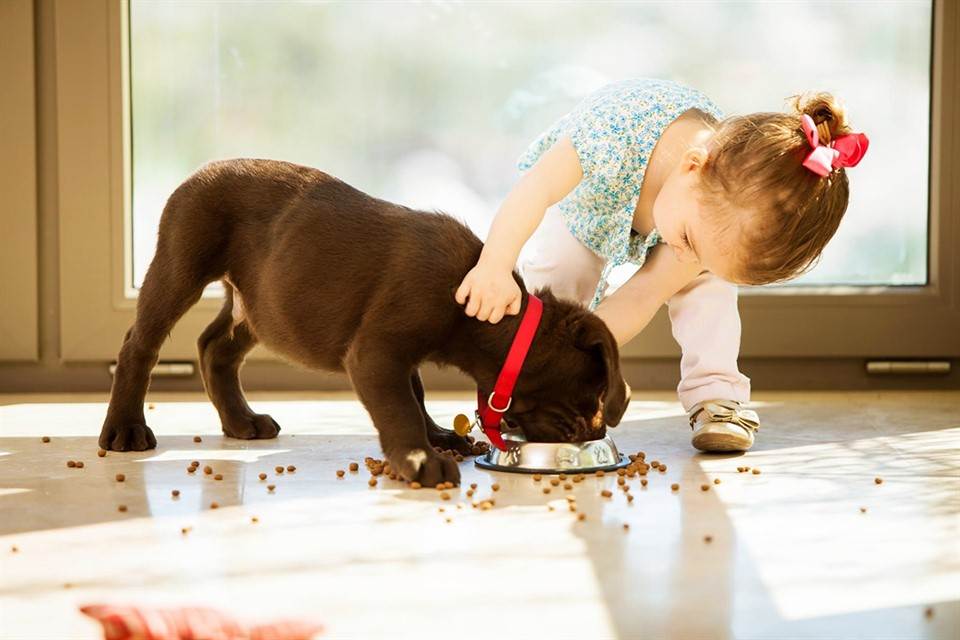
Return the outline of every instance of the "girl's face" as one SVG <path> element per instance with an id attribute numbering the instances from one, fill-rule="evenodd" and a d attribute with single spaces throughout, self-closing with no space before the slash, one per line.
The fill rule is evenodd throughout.
<path id="1" fill-rule="evenodd" d="M 698 201 L 696 188 L 700 175 L 700 169 L 707 157 L 705 149 L 694 147 L 684 153 L 681 160 L 668 176 L 655 199 L 652 213 L 655 225 L 663 240 L 673 251 L 680 262 L 698 263 L 706 270 L 729 282 L 736 282 L 737 263 L 733 252 L 730 248 L 738 234 L 738 225 L 734 224 L 724 231 L 719 230 L 713 222 L 713 212 L 705 210 Z M 725 215 L 732 215 L 734 220 L 742 220 L 742 212 L 734 211 Z"/>

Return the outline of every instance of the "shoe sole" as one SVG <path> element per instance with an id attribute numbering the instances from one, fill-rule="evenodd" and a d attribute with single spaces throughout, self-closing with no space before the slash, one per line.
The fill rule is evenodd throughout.
<path id="1" fill-rule="evenodd" d="M 696 449 L 706 452 L 744 452 L 750 449 L 752 442 L 747 441 L 742 437 L 730 434 L 716 433 L 706 433 L 695 435 L 692 440 L 692 444 Z"/>

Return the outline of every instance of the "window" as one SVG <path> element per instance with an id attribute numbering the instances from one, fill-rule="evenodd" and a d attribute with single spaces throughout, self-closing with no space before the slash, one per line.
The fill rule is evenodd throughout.
<path id="1" fill-rule="evenodd" d="M 312 165 L 377 196 L 419 208 L 442 209 L 465 220 L 481 237 L 517 175 L 515 160 L 528 143 L 585 95 L 609 81 L 638 76 L 668 77 L 701 89 L 728 114 L 783 110 L 785 97 L 806 90 L 829 90 L 846 103 L 854 129 L 868 132 L 873 144 L 865 161 L 849 173 L 853 197 L 842 225 L 816 269 L 793 284 L 920 285 L 927 283 L 927 255 L 932 2 L 859 3 L 841 2 L 413 3 L 358 2 L 336 3 L 133 0 L 130 7 L 133 167 L 133 283 L 139 287 L 153 253 L 158 220 L 166 197 L 188 175 L 207 160 L 240 156 L 269 157 Z M 618 269 L 612 282 L 630 277 L 633 267 Z"/>

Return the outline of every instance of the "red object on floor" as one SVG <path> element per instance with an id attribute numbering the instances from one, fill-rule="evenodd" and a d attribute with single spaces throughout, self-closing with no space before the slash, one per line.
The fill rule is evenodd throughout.
<path id="1" fill-rule="evenodd" d="M 104 640 L 309 640 L 322 630 L 322 625 L 300 621 L 279 621 L 269 624 L 249 626 L 241 624 L 229 616 L 213 609 L 197 607 L 161 608 L 109 604 L 105 605 L 87 605 L 79 608 L 83 613 L 97 620 L 103 626 Z"/>

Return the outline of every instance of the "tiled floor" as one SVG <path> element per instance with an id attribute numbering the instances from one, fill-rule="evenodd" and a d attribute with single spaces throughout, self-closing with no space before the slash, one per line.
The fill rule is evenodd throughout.
<path id="1" fill-rule="evenodd" d="M 390 480 L 369 489 L 362 458 L 380 455 L 367 415 L 349 396 L 276 395 L 251 399 L 255 410 L 272 414 L 284 429 L 276 441 L 245 442 L 222 438 L 214 410 L 198 396 L 155 396 L 148 420 L 160 439 L 156 451 L 97 456 L 96 436 L 106 407 L 97 396 L 37 404 L 37 398 L 0 397 L 0 498 L 0 638 L 97 638 L 98 628 L 76 611 L 80 603 L 206 604 L 248 619 L 308 617 L 326 624 L 325 637 L 592 638 L 959 638 L 960 634 L 960 393 L 784 393 L 755 395 L 763 426 L 755 450 L 744 456 L 702 456 L 689 448 L 689 430 L 671 394 L 636 394 L 622 426 L 612 432 L 622 451 L 642 451 L 668 465 L 667 474 L 650 474 L 647 488 L 632 480 L 633 505 L 614 489 L 612 500 L 600 497 L 602 488 L 615 489 L 616 476 L 589 477 L 569 492 L 554 487 L 548 496 L 529 476 L 490 474 L 463 462 L 464 486 L 443 502 L 435 490 L 409 490 Z M 442 425 L 470 409 L 470 396 L 435 395 L 427 406 Z M 494 480 L 501 486 L 492 511 L 473 509 L 463 491 L 471 481 L 480 485 L 475 499 L 489 497 Z M 223 480 L 185 471 L 191 459 L 213 467 Z M 587 519 L 579 523 L 565 505 L 570 493 Z M 334 471 L 360 461 L 361 471 L 338 480 Z M 277 476 L 274 466 L 292 464 L 297 471 Z M 760 475 L 736 472 L 743 465 L 760 468 Z M 84 461 L 84 469 L 66 468 L 69 459 Z"/>

